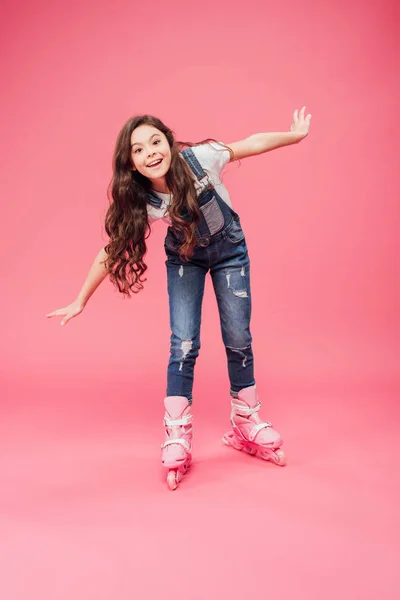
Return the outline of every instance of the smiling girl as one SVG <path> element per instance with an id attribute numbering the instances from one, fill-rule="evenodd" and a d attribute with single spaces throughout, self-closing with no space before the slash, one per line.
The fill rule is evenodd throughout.
<path id="1" fill-rule="evenodd" d="M 132 118 L 122 128 L 117 139 L 113 162 L 113 176 L 110 186 L 111 201 L 104 224 L 110 241 L 98 254 L 76 299 L 67 306 L 49 313 L 47 317 L 62 316 L 61 326 L 82 312 L 91 296 L 107 275 L 122 294 L 138 293 L 143 287 L 143 276 L 147 268 L 143 260 L 151 224 L 158 219 L 165 221 L 168 227 L 164 245 L 166 255 L 171 335 L 164 417 L 166 437 L 162 447 L 162 464 L 168 469 L 167 482 L 173 490 L 192 461 L 192 416 L 191 412 L 194 369 L 200 346 L 201 312 L 206 273 L 210 273 L 218 305 L 223 342 L 225 346 L 230 384 L 232 430 L 222 438 L 226 444 L 280 465 L 285 463 L 281 435 L 259 416 L 260 403 L 256 387 L 250 327 L 251 308 L 250 263 L 245 238 L 238 213 L 233 210 L 228 191 L 220 180 L 221 171 L 228 162 L 262 154 L 274 149 L 299 142 L 307 136 L 311 119 L 304 106 L 299 113 L 295 109 L 290 132 L 260 133 L 227 145 L 209 139 L 196 145 L 177 142 L 172 131 L 158 119 L 148 115 Z"/>

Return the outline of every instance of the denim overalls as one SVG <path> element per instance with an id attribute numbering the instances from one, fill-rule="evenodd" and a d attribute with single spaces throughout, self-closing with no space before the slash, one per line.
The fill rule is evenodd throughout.
<path id="1" fill-rule="evenodd" d="M 239 215 L 230 208 L 219 196 L 190 147 L 180 153 L 203 188 L 198 195 L 201 218 L 197 226 L 196 236 L 200 245 L 195 246 L 194 253 L 189 261 L 181 261 L 178 252 L 180 242 L 172 227 L 168 228 L 164 245 L 167 257 L 166 264 L 167 269 L 171 335 L 170 356 L 167 373 L 167 396 L 185 396 L 191 404 L 195 361 L 199 353 L 201 313 L 206 273 L 210 271 L 218 305 L 223 342 L 226 348 L 231 395 L 235 396 L 240 389 L 255 385 L 251 334 L 249 326 L 251 314 L 250 265 L 244 233 L 241 228 Z M 149 194 L 148 202 L 158 208 L 162 201 L 154 194 Z"/>

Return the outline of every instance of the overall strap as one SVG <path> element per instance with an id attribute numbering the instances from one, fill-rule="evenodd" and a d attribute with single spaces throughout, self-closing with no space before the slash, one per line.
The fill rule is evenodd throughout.
<path id="1" fill-rule="evenodd" d="M 149 193 L 148 191 L 148 202 L 153 206 L 157 208 L 160 208 L 162 204 L 162 200 L 157 196 L 150 191 Z"/>
<path id="2" fill-rule="evenodd" d="M 191 148 L 187 148 L 180 153 L 192 171 L 198 181 L 203 185 L 208 182 L 208 175 L 203 168 Z M 153 207 L 160 208 L 162 204 L 162 200 L 156 195 L 149 191 L 148 194 L 148 201 Z"/>
<path id="3" fill-rule="evenodd" d="M 181 152 L 181 154 L 197 179 L 202 183 L 206 183 L 203 180 L 207 178 L 208 181 L 208 176 L 201 165 L 194 153 L 192 148 L 187 148 Z"/>

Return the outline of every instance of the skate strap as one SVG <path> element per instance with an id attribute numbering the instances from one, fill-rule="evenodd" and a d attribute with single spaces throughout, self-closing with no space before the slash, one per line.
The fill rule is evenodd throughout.
<path id="1" fill-rule="evenodd" d="M 170 439 L 165 442 L 164 443 L 162 447 L 163 448 L 172 444 L 179 444 L 183 446 L 189 454 L 190 450 L 190 448 L 189 444 L 185 439 L 181 438 L 177 438 L 175 439 Z"/>
<path id="2" fill-rule="evenodd" d="M 259 432 L 260 431 L 263 429 L 270 427 L 272 427 L 272 424 L 268 422 L 264 422 L 266 423 L 261 423 L 254 426 L 250 432 L 249 435 L 249 441 L 254 441 L 255 438 Z"/>
<path id="3" fill-rule="evenodd" d="M 255 407 L 253 407 L 245 406 L 237 404 L 233 402 L 232 403 L 232 407 L 235 411 L 236 414 L 242 416 L 249 416 L 260 410 L 261 404 L 259 401 Z"/>
<path id="4" fill-rule="evenodd" d="M 192 422 L 193 418 L 193 415 L 189 414 L 188 414 L 179 419 L 173 419 L 166 417 L 164 417 L 164 421 L 166 426 L 168 427 L 179 426 L 184 426 L 188 425 Z"/>

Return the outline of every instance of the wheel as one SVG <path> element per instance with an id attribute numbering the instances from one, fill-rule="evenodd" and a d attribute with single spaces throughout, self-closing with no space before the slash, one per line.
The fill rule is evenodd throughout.
<path id="1" fill-rule="evenodd" d="M 239 440 L 233 431 L 230 431 L 224 435 L 222 439 L 223 443 L 234 448 L 235 449 L 241 451 L 244 449 L 243 443 Z"/>
<path id="2" fill-rule="evenodd" d="M 175 490 L 176 489 L 178 484 L 177 477 L 177 472 L 174 470 L 170 470 L 168 473 L 167 478 L 167 482 L 168 486 L 171 490 Z"/>
<path id="3" fill-rule="evenodd" d="M 228 432 L 222 437 L 222 441 L 225 445 L 230 446 L 232 445 L 231 441 L 232 437 L 232 432 Z"/>
<path id="4" fill-rule="evenodd" d="M 245 452 L 251 455 L 253 455 L 257 454 L 257 450 L 253 447 L 249 445 L 245 446 L 242 448 L 246 451 Z"/>
<path id="5" fill-rule="evenodd" d="M 274 459 L 273 459 L 276 464 L 280 466 L 285 466 L 286 462 L 286 458 L 284 453 L 281 449 L 277 449 L 274 453 Z"/>

